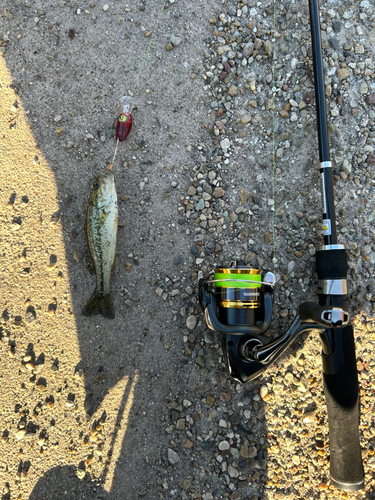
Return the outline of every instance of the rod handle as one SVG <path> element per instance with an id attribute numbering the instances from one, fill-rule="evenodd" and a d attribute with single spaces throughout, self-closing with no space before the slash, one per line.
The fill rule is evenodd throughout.
<path id="1" fill-rule="evenodd" d="M 330 474 L 333 485 L 342 490 L 349 491 L 357 491 L 364 488 L 364 476 L 359 437 L 358 379 L 353 332 L 353 327 L 349 325 L 342 329 L 335 329 L 336 339 L 342 339 L 336 344 L 335 349 L 341 349 L 343 362 L 336 373 L 323 373 L 324 389 L 328 415 L 330 447 Z M 329 360 L 325 359 L 323 366 L 329 364 Z"/>

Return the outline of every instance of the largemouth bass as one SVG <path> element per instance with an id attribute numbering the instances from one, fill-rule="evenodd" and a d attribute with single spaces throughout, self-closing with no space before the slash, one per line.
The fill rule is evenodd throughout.
<path id="1" fill-rule="evenodd" d="M 92 296 L 82 312 L 83 315 L 90 316 L 98 314 L 102 314 L 105 318 L 113 319 L 115 315 L 110 286 L 111 274 L 115 256 L 118 222 L 118 214 L 117 197 L 113 173 L 108 173 L 105 177 L 99 176 L 95 182 L 90 196 L 87 213 L 86 226 L 86 230 L 89 250 L 95 267 L 96 275 L 96 288 Z"/>

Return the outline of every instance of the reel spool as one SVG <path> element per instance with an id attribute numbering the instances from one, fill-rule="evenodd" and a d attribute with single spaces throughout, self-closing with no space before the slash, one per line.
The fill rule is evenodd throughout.
<path id="1" fill-rule="evenodd" d="M 218 308 L 218 319 L 223 323 L 230 326 L 239 325 L 255 325 L 262 320 L 264 314 L 262 309 L 261 270 L 250 268 L 241 261 L 236 261 L 226 268 L 219 268 L 215 269 L 215 279 L 214 277 L 216 303 Z"/>
<path id="2" fill-rule="evenodd" d="M 208 280 L 204 279 L 203 274 L 199 280 L 199 300 L 204 311 L 208 327 L 224 335 L 234 335 L 263 334 L 269 327 L 272 315 L 273 289 L 275 282 L 275 275 L 269 272 L 262 278 L 261 271 L 248 266 L 242 261 L 233 261 L 228 268 L 216 268 L 214 279 Z"/>

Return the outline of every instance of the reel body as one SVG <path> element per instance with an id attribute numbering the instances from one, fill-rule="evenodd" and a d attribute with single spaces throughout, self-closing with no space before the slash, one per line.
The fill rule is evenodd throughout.
<path id="1" fill-rule="evenodd" d="M 272 317 L 273 301 L 273 295 L 276 279 L 273 273 L 267 272 L 263 278 L 260 270 L 251 268 L 241 261 L 233 261 L 229 267 L 215 269 L 214 280 L 199 279 L 199 299 L 205 314 L 206 321 L 209 328 L 222 335 L 222 343 L 227 367 L 230 374 L 233 378 L 241 383 L 245 383 L 257 377 L 277 359 L 300 334 L 307 331 L 316 330 L 322 332 L 328 328 L 341 328 L 349 324 L 349 316 L 346 311 L 338 307 L 319 305 L 312 302 L 306 302 L 300 305 L 296 317 L 288 330 L 271 342 L 264 334 L 269 329 Z"/>

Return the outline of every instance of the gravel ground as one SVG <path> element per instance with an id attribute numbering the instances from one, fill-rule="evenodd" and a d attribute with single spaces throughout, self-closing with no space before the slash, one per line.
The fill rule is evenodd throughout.
<path id="1" fill-rule="evenodd" d="M 301 300 L 316 300 L 315 249 L 322 241 L 321 203 L 308 4 L 300 1 L 209 1 L 167 0 L 89 2 L 1 0 L 0 119 L 0 288 L 0 380 L 0 491 L 3 499 L 200 499 L 375 499 L 373 396 L 374 311 L 375 211 L 373 170 L 375 163 L 375 10 L 371 1 L 321 1 L 321 23 L 339 241 L 348 248 L 351 313 L 355 329 L 361 405 L 361 442 L 367 489 L 359 493 L 341 493 L 330 484 L 328 425 L 321 378 L 320 342 L 316 334 L 305 335 L 260 379 L 243 386 L 233 383 L 226 373 L 219 337 L 207 329 L 197 296 L 197 276 L 239 257 L 262 270 L 276 270 L 277 284 L 271 336 L 288 327 Z M 112 287 L 117 319 L 83 318 L 80 312 L 95 287 L 85 236 L 85 214 L 92 182 L 111 162 L 115 145 L 113 128 L 120 96 L 134 93 L 133 130 L 119 149 L 114 169 L 119 200 L 118 254 Z M 153 30 L 160 11 L 161 17 L 154 36 Z"/>

